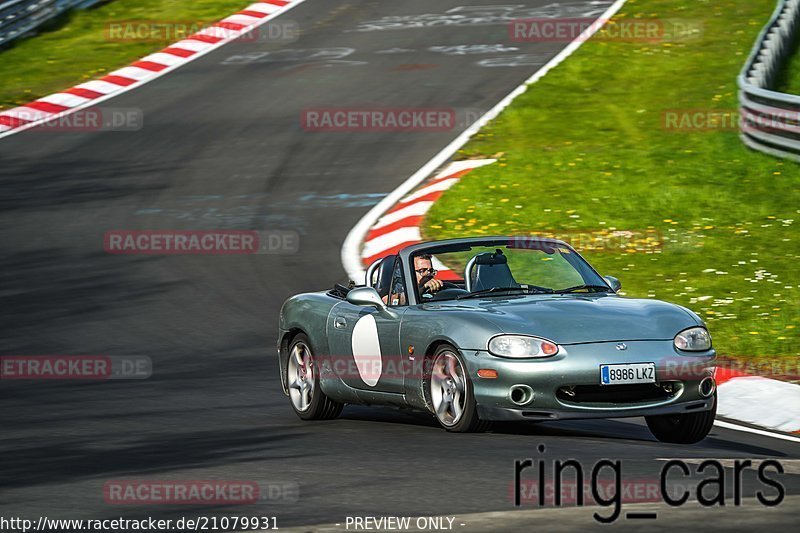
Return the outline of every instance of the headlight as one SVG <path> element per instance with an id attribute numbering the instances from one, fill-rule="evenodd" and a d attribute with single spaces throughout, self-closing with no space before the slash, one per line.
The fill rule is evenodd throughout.
<path id="1" fill-rule="evenodd" d="M 493 338 L 489 341 L 488 348 L 489 352 L 496 356 L 516 358 L 549 357 L 558 353 L 559 347 L 555 344 L 546 340 L 528 336 L 506 335 L 501 335 Z"/>
<path id="2" fill-rule="evenodd" d="M 711 349 L 712 343 L 710 335 L 706 329 L 702 327 L 692 327 L 677 334 L 674 339 L 674 346 L 678 349 L 684 351 L 705 351 Z"/>

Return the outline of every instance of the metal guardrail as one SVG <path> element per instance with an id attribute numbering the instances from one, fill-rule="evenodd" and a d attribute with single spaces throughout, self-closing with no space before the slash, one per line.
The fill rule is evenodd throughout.
<path id="1" fill-rule="evenodd" d="M 737 80 L 739 89 L 740 135 L 744 143 L 753 149 L 779 157 L 800 161 L 800 96 L 782 93 L 775 90 L 779 75 L 791 57 L 800 24 L 800 0 L 779 0 L 770 20 L 762 30 Z"/>
<path id="2" fill-rule="evenodd" d="M 0 45 L 6 44 L 17 38 L 31 33 L 45 22 L 62 14 L 71 9 L 85 9 L 106 0 L 0 0 Z"/>

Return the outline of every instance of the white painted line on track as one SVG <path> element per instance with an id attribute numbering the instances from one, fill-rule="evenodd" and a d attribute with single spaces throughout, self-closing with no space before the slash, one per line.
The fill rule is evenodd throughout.
<path id="1" fill-rule="evenodd" d="M 736 424 L 720 420 L 714 420 L 714 426 L 732 430 L 746 432 L 758 435 L 800 443 L 800 437 L 764 430 Z"/>

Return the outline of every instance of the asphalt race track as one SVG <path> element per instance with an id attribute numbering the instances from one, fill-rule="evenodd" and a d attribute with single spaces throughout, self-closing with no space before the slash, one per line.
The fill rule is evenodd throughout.
<path id="1" fill-rule="evenodd" d="M 108 107 L 141 109 L 145 125 L 140 131 L 48 132 L 34 129 L 0 140 L 1 355 L 100 354 L 151 357 L 154 372 L 148 380 L 1 382 L 0 513 L 5 516 L 83 518 L 255 514 L 276 515 L 280 526 L 339 522 L 349 515 L 440 515 L 512 509 L 513 460 L 527 458 L 577 458 L 588 467 L 601 458 L 622 459 L 626 478 L 656 480 L 664 457 L 800 459 L 796 442 L 716 427 L 700 445 L 686 447 L 657 443 L 641 420 L 573 422 L 499 427 L 489 434 L 448 434 L 424 414 L 349 406 L 338 421 L 301 423 L 280 390 L 275 351 L 277 318 L 281 303 L 289 296 L 346 281 L 339 253 L 346 234 L 365 212 L 445 146 L 481 112 L 489 109 L 564 47 L 566 43 L 510 43 L 506 23 L 450 25 L 414 16 L 403 28 L 384 28 L 382 17 L 440 14 L 462 5 L 509 5 L 503 0 L 306 1 L 280 18 L 297 22 L 303 35 L 292 43 L 234 42 L 164 77 L 103 104 Z M 218 479 L 300 484 L 299 499 L 246 507 L 114 506 L 103 501 L 103 484 L 115 479 Z M 267 255 L 113 255 L 103 252 L 105 231 L 144 229 L 240 229 L 296 231 L 300 236 L 299 252 Z M 303 109 L 322 108 L 444 108 L 456 110 L 458 128 L 437 132 L 324 132 L 303 130 L 300 119 Z M 540 1 L 524 2 L 529 8 L 567 9 L 561 16 L 601 12 L 609 3 Z M 791 495 L 800 492 L 796 471 L 781 478 Z M 760 488 L 752 471 L 745 474 L 745 493 Z M 496 47 L 449 48 L 463 45 L 503 45 Z"/>

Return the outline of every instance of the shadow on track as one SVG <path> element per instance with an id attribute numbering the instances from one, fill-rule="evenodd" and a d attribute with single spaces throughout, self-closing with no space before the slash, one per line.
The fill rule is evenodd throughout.
<path id="1" fill-rule="evenodd" d="M 622 421 L 618 419 L 589 419 L 557 422 L 494 422 L 488 433 L 498 437 L 506 436 L 555 437 L 573 438 L 577 441 L 584 439 L 618 441 L 635 441 L 665 448 L 665 455 L 678 448 L 684 453 L 704 455 L 729 452 L 743 455 L 785 457 L 786 454 L 774 449 L 725 439 L 721 437 L 718 429 L 714 428 L 706 439 L 690 447 L 661 443 L 652 436 L 646 426 L 639 423 Z M 348 406 L 339 418 L 364 423 L 366 430 L 370 423 L 398 424 L 430 428 L 446 433 L 431 416 L 419 411 L 374 407 Z"/>
<path id="2" fill-rule="evenodd" d="M 145 477 L 186 468 L 204 468 L 250 462 L 278 461 L 302 457 L 292 452 L 289 443 L 296 435 L 288 431 L 277 431 L 273 428 L 260 428 L 224 433 L 212 430 L 192 433 L 163 433 L 138 437 L 128 444 L 98 449 L 97 443 L 107 441 L 103 435 L 96 435 L 91 439 L 54 438 L 44 442 L 17 442 L 17 447 L 4 446 L 2 465 L 3 476 L 0 480 L 0 488 L 12 488 L 98 477 L 107 478 L 118 476 L 135 475 Z"/>

